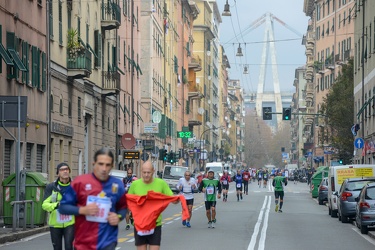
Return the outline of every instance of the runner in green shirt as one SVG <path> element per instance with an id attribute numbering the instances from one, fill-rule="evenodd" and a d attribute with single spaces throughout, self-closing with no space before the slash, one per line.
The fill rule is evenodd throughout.
<path id="1" fill-rule="evenodd" d="M 282 212 L 283 200 L 284 194 L 283 183 L 284 183 L 286 187 L 287 183 L 287 178 L 283 176 L 281 176 L 281 172 L 278 172 L 278 176 L 276 176 L 273 180 L 272 185 L 274 186 L 275 200 L 275 204 L 276 204 L 275 208 L 275 212 L 279 212 L 280 213 Z M 280 209 L 278 204 L 280 198 Z"/>
<path id="2" fill-rule="evenodd" d="M 208 174 L 207 178 L 203 179 L 201 183 L 200 182 L 199 191 L 200 191 L 204 193 L 205 199 L 206 215 L 208 219 L 208 227 L 211 228 L 215 228 L 216 218 L 216 192 L 218 192 L 217 198 L 220 199 L 221 197 L 221 192 L 222 190 L 221 185 L 219 180 L 215 179 L 214 178 L 214 173 L 211 169 L 208 173 Z"/>

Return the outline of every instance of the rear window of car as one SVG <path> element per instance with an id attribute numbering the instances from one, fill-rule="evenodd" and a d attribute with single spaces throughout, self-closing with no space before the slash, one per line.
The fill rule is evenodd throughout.
<path id="1" fill-rule="evenodd" d="M 375 187 L 370 187 L 372 188 L 367 188 L 365 198 L 371 200 L 375 200 Z"/>
<path id="2" fill-rule="evenodd" d="M 359 191 L 369 182 L 370 182 L 372 181 L 364 180 L 362 181 L 348 182 L 345 189 L 347 191 Z"/>

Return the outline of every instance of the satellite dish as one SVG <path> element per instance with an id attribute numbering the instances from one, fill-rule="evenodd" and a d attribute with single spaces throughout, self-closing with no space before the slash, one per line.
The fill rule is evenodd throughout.
<path id="1" fill-rule="evenodd" d="M 199 109 L 198 107 L 198 112 L 201 116 L 204 112 L 204 109 L 201 107 Z"/>

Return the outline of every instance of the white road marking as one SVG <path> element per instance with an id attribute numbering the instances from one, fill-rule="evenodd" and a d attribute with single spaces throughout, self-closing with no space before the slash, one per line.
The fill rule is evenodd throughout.
<path id="1" fill-rule="evenodd" d="M 259 214 L 257 223 L 256 224 L 254 228 L 254 231 L 252 235 L 251 240 L 248 246 L 247 250 L 253 250 L 255 247 L 256 242 L 259 231 L 260 226 L 262 222 L 262 219 L 265 207 L 266 207 L 267 201 L 269 197 L 270 196 L 266 196 L 264 200 L 264 202 Z"/>
<path id="2" fill-rule="evenodd" d="M 134 242 L 136 240 L 133 238 L 127 241 L 128 242 Z"/>
<path id="3" fill-rule="evenodd" d="M 28 237 L 21 239 L 17 241 L 4 243 L 5 244 L 0 244 L 0 249 L 3 246 L 7 246 L 22 242 L 30 241 L 39 237 L 43 236 L 47 234 L 50 234 L 49 230 L 48 232 L 45 232 L 41 233 Z"/>
<path id="4" fill-rule="evenodd" d="M 174 219 L 175 221 L 180 220 L 180 218 L 178 217 Z"/>
<path id="5" fill-rule="evenodd" d="M 168 221 L 170 222 L 166 222 L 165 224 L 170 224 L 174 222 L 172 221 Z"/>
<path id="6" fill-rule="evenodd" d="M 268 226 L 268 221 L 270 209 L 271 203 L 271 196 L 268 196 L 268 203 L 267 208 L 265 213 L 263 226 L 260 239 L 259 244 L 258 250 L 264 250 L 265 246 L 266 239 L 266 235 Z"/>
<path id="7" fill-rule="evenodd" d="M 375 247 L 375 242 L 370 236 L 359 233 L 361 232 L 357 229 L 359 228 L 353 227 L 352 228 L 353 230 L 365 239 L 370 243 L 374 245 Z"/>

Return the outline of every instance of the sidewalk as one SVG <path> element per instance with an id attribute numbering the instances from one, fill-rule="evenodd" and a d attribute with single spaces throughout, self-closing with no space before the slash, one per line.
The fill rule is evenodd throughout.
<path id="1" fill-rule="evenodd" d="M 5 244 L 3 243 L 15 241 L 37 234 L 48 231 L 49 227 L 47 226 L 39 227 L 32 229 L 27 227 L 25 231 L 21 228 L 16 229 L 16 232 L 12 232 L 12 228 L 11 225 L 6 225 L 9 227 L 5 227 L 4 224 L 3 219 L 0 219 L 0 244 Z"/>

